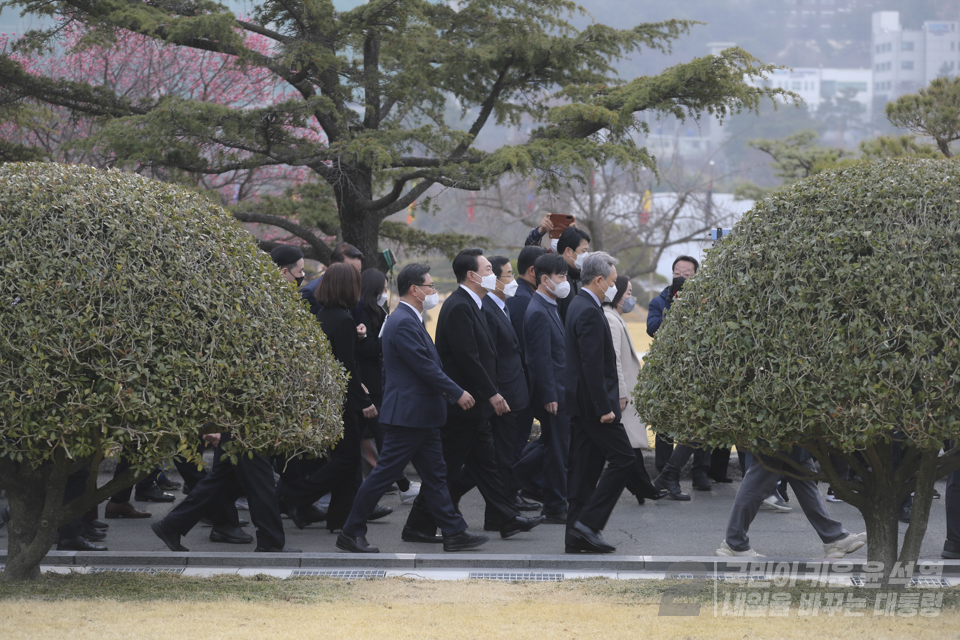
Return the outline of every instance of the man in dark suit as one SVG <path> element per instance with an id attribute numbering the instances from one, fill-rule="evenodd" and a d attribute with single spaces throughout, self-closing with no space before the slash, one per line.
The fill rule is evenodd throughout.
<path id="1" fill-rule="evenodd" d="M 502 538 L 508 538 L 522 531 L 528 531 L 542 522 L 542 518 L 525 518 L 520 515 L 498 469 L 489 418 L 495 412 L 499 417 L 510 411 L 510 406 L 498 389 L 496 342 L 482 313 L 482 297 L 496 288 L 496 279 L 489 261 L 483 257 L 481 249 L 465 249 L 455 258 L 452 266 L 459 286 L 445 301 L 439 315 L 436 333 L 436 345 L 445 373 L 458 385 L 477 399 L 476 405 L 467 410 L 457 407 L 450 409 L 442 434 L 444 459 L 451 478 L 457 476 L 464 465 L 468 468 L 487 504 L 489 524 L 498 527 Z M 427 541 L 435 538 L 436 525 L 423 501 L 418 497 L 405 524 L 411 533 L 418 532 Z M 451 485 L 451 497 L 456 505 L 462 495 Z"/>
<path id="2" fill-rule="evenodd" d="M 523 334 L 523 323 L 527 308 L 537 288 L 537 282 L 534 271 L 534 262 L 548 251 L 542 247 L 534 245 L 525 247 L 521 251 L 517 260 L 517 280 L 518 285 L 515 295 L 507 298 L 506 303 L 510 318 L 520 342 L 521 358 L 524 353 Z M 517 419 L 517 449 L 515 461 L 520 459 L 530 436 L 534 414 L 534 407 L 529 402 L 526 408 L 518 412 Z M 523 510 L 539 510 L 541 506 L 537 503 L 526 501 L 517 494 L 516 499 L 517 508 Z M 527 382 L 529 390 L 530 382 L 528 374 Z"/>
<path id="3" fill-rule="evenodd" d="M 235 465 L 225 458 L 216 457 L 210 472 L 198 482 L 184 500 L 163 518 L 150 525 L 153 531 L 171 551 L 188 551 L 181 543 L 181 537 L 185 535 L 204 517 L 216 508 L 217 503 L 235 498 L 233 492 L 238 482 L 249 502 L 251 519 L 257 530 L 257 552 L 284 552 L 299 553 L 301 550 L 286 547 L 278 500 L 274 484 L 273 466 L 267 456 L 255 454 L 251 456 L 238 455 Z M 303 276 L 303 254 L 298 248 L 281 244 L 271 252 L 271 256 L 287 282 L 295 282 Z M 236 526 L 220 532 L 218 536 L 211 535 L 211 540 L 235 543 L 253 541 L 251 537 Z M 204 439 L 215 445 L 228 443 L 232 434 L 210 434 Z"/>
<path id="4" fill-rule="evenodd" d="M 509 488 L 514 486 L 512 471 L 517 459 L 517 417 L 519 412 L 526 408 L 529 402 L 527 379 L 520 352 L 520 341 L 515 332 L 506 303 L 518 290 L 519 284 L 514 278 L 513 270 L 508 258 L 501 256 L 492 256 L 489 260 L 496 278 L 496 288 L 482 298 L 482 309 L 495 344 L 498 358 L 498 387 L 512 410 L 502 415 L 492 415 L 490 420 L 497 465 L 505 485 Z M 474 486 L 476 481 L 465 467 L 457 481 L 455 491 L 461 495 Z M 486 530 L 499 530 L 493 523 L 500 521 L 496 513 L 488 508 L 485 524 Z"/>
<path id="5" fill-rule="evenodd" d="M 366 541 L 367 521 L 387 488 L 396 480 L 410 460 L 423 480 L 418 499 L 440 527 L 443 537 L 430 536 L 432 542 L 443 542 L 445 552 L 474 548 L 486 542 L 488 537 L 469 533 L 466 523 L 455 509 L 446 483 L 447 469 L 443 457 L 440 428 L 446 421 L 448 404 L 456 403 L 464 411 L 475 405 L 474 397 L 453 381 L 443 372 L 439 355 L 423 324 L 422 312 L 436 306 L 438 298 L 428 265 L 412 264 L 402 269 L 397 279 L 400 303 L 383 328 L 381 340 L 384 364 L 383 401 L 379 418 L 384 431 L 383 448 L 376 466 L 358 490 L 353 506 L 336 544 L 338 548 L 351 552 L 372 553 L 380 552 Z M 417 531 L 412 539 L 406 526 L 401 537 L 409 541 L 424 541 Z"/>
<path id="6" fill-rule="evenodd" d="M 543 515 L 548 523 L 567 524 L 567 471 L 570 435 L 567 401 L 565 390 L 566 362 L 564 328 L 559 316 L 558 302 L 569 295 L 570 285 L 565 279 L 569 266 L 562 256 L 549 254 L 537 259 L 535 266 L 539 286 L 527 310 L 524 322 L 525 357 L 531 384 L 531 402 L 541 426 L 541 436 L 514 468 L 515 481 L 523 487 L 537 475 L 543 473 Z"/>
<path id="7" fill-rule="evenodd" d="M 585 257 L 581 271 L 582 289 L 568 307 L 565 324 L 566 361 L 567 365 L 566 388 L 567 400 L 571 416 L 571 441 L 568 492 L 569 507 L 565 544 L 567 553 L 612 553 L 616 548 L 604 541 L 601 533 L 631 473 L 636 458 L 621 421 L 623 407 L 620 402 L 616 358 L 609 326 L 601 307 L 602 300 L 612 300 L 616 295 L 617 260 L 604 252 L 594 252 Z"/>

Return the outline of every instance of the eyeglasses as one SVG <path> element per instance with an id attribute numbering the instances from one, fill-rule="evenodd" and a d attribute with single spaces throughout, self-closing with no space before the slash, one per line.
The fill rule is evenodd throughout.
<path id="1" fill-rule="evenodd" d="M 414 285 L 420 288 L 430 288 L 436 291 L 436 286 L 433 284 L 422 284 L 420 285 Z"/>

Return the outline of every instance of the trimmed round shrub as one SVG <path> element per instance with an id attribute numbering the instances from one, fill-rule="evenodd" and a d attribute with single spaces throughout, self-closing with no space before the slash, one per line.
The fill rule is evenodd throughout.
<path id="1" fill-rule="evenodd" d="M 861 164 L 805 179 L 758 203 L 737 225 L 733 234 L 710 251 L 701 272 L 688 282 L 668 313 L 647 356 L 635 394 L 639 414 L 657 428 L 680 438 L 714 444 L 735 443 L 774 450 L 807 440 L 849 452 L 901 431 L 905 440 L 936 451 L 944 438 L 957 438 L 960 413 L 960 166 L 951 160 L 892 160 Z"/>
<path id="2" fill-rule="evenodd" d="M 194 456 L 198 433 L 229 431 L 235 436 L 231 451 L 320 452 L 340 435 L 345 373 L 332 356 L 325 336 L 297 293 L 249 235 L 224 210 L 194 192 L 129 173 L 55 164 L 0 164 L 0 456 L 15 461 L 46 461 L 63 452 L 75 460 L 124 448 L 143 467 L 176 453 Z"/>

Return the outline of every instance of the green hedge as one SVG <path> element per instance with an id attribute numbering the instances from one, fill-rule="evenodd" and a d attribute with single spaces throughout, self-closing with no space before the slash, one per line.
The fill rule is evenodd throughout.
<path id="1" fill-rule="evenodd" d="M 48 460 L 59 447 L 75 458 L 125 447 L 151 459 L 192 450 L 201 424 L 209 431 L 232 431 L 236 436 L 236 449 L 319 451 L 339 437 L 345 377 L 315 319 L 305 310 L 293 285 L 287 284 L 269 258 L 226 212 L 195 193 L 129 173 L 55 164 L 0 164 L 0 437 L 0 455 L 17 460 Z"/>
<path id="2" fill-rule="evenodd" d="M 766 440 L 773 449 L 812 438 L 847 451 L 899 429 L 913 442 L 929 447 L 960 432 L 960 164 L 944 160 L 889 160 L 861 164 L 805 179 L 758 203 L 708 256 L 700 273 L 685 285 L 682 296 L 668 313 L 647 356 L 635 394 L 640 415 L 656 428 L 681 438 L 720 444 L 739 443 L 754 446 Z"/>

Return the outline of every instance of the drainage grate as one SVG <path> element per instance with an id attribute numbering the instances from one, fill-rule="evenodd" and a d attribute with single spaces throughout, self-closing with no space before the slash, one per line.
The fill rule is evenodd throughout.
<path id="1" fill-rule="evenodd" d="M 336 577 L 346 579 L 381 579 L 386 577 L 386 570 L 295 570 L 291 573 L 291 577 L 318 576 Z"/>
<path id="2" fill-rule="evenodd" d="M 917 578 L 915 577 L 910 580 L 909 587 L 948 587 L 949 585 L 945 579 L 941 578 Z"/>
<path id="3" fill-rule="evenodd" d="M 720 582 L 736 582 L 759 581 L 769 581 L 774 578 L 761 574 L 750 574 L 728 573 L 724 574 L 718 574 L 715 576 L 709 576 Z"/>
<path id="4" fill-rule="evenodd" d="M 135 573 L 158 574 L 182 574 L 185 568 L 163 568 L 141 567 L 98 567 L 94 566 L 87 572 L 91 574 L 104 573 Z"/>
<path id="5" fill-rule="evenodd" d="M 866 584 L 866 580 L 862 577 L 856 576 L 852 576 L 851 579 L 852 584 L 857 587 L 864 587 Z"/>
<path id="6" fill-rule="evenodd" d="M 508 582 L 522 581 L 545 582 L 558 582 L 563 581 L 564 577 L 562 573 L 534 573 L 530 572 L 526 573 L 514 572 L 471 572 L 468 579 L 477 580 L 510 581 Z"/>

